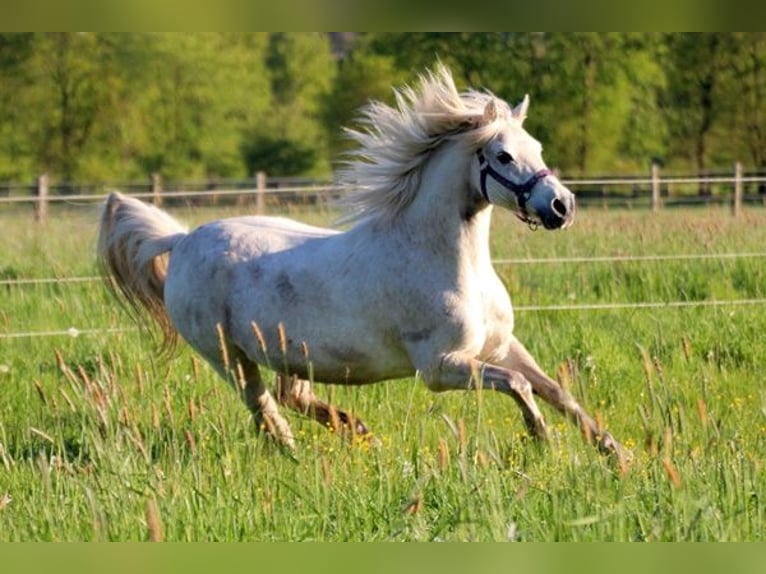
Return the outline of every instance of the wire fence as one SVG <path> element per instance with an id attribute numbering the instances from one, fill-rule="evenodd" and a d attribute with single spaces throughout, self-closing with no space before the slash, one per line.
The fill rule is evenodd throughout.
<path id="1" fill-rule="evenodd" d="M 0 215 L 5 207 L 16 205 L 32 205 L 36 221 L 45 222 L 50 204 L 91 205 L 102 201 L 111 190 L 119 190 L 156 204 L 205 206 L 232 205 L 253 207 L 258 214 L 294 205 L 311 206 L 330 204 L 351 191 L 348 187 L 302 178 L 268 178 L 260 171 L 252 180 L 163 183 L 157 175 L 148 182 L 135 182 L 104 184 L 52 184 L 47 175 L 41 176 L 36 183 L 29 185 L 0 184 Z M 736 217 L 744 205 L 766 205 L 766 175 L 760 173 L 744 174 L 741 164 L 736 164 L 732 173 L 697 176 L 662 176 L 658 167 L 653 165 L 650 176 L 562 179 L 563 183 L 574 191 L 581 205 L 612 206 L 657 210 L 667 207 L 707 204 L 728 204 Z M 542 265 L 725 259 L 766 257 L 766 252 L 736 253 L 660 254 L 542 258 L 517 258 L 495 259 L 494 265 Z M 658 301 L 514 306 L 517 312 L 602 311 L 612 310 L 760 305 L 766 303 L 766 299 L 740 299 L 742 300 Z M 118 327 L 71 327 L 38 331 L 0 333 L 0 340 L 45 337 L 69 337 L 113 335 L 128 332 L 135 329 Z M 61 277 L 41 278 L 0 278 L 0 285 L 8 289 L 39 285 L 87 284 L 99 281 L 97 276 Z"/>
<path id="2" fill-rule="evenodd" d="M 338 199 L 352 191 L 352 187 L 306 178 L 283 178 L 269 177 L 262 171 L 249 180 L 220 180 L 165 182 L 157 175 L 145 182 L 53 183 L 45 173 L 32 184 L 0 183 L 0 211 L 7 206 L 26 204 L 32 206 L 36 221 L 46 221 L 50 204 L 79 202 L 84 203 L 100 202 L 114 189 L 156 204 L 227 205 L 251 206 L 259 214 L 295 205 L 323 205 Z M 624 207 L 657 211 L 663 208 L 706 204 L 730 205 L 733 214 L 738 215 L 744 205 L 766 205 L 766 174 L 759 171 L 746 172 L 738 162 L 731 171 L 689 176 L 663 174 L 658 166 L 653 165 L 649 175 L 562 178 L 562 182 L 576 194 L 579 204 L 585 206 Z"/>
<path id="3" fill-rule="evenodd" d="M 753 299 L 715 300 L 681 301 L 627 302 L 552 305 L 540 305 L 514 306 L 514 312 L 564 312 L 631 310 L 682 308 L 727 307 L 752 306 L 766 304 L 766 298 L 755 298 Z M 78 328 L 73 326 L 65 329 L 22 332 L 0 333 L 0 340 L 7 339 L 21 339 L 59 337 L 76 338 L 82 336 L 98 336 L 120 334 L 139 331 L 137 327 L 85 328 Z"/>
<path id="4" fill-rule="evenodd" d="M 544 305 L 518 305 L 513 307 L 516 312 L 570 312 L 656 309 L 660 308 L 731 307 L 762 305 L 766 304 L 766 298 L 747 298 L 749 299 L 715 300 L 650 301 Z M 743 252 L 741 253 L 715 253 L 605 256 L 546 258 L 509 258 L 492 260 L 495 265 L 525 264 L 534 265 L 563 264 L 590 264 L 601 263 L 666 261 L 670 260 L 691 261 L 718 259 L 760 258 L 766 257 L 766 252 Z M 0 339 L 22 339 L 52 337 L 69 337 L 114 335 L 136 331 L 134 327 L 116 327 L 102 328 L 94 327 L 80 328 L 71 326 L 64 329 L 56 329 L 36 331 L 0 333 Z M 102 280 L 97 275 L 76 277 L 32 278 L 17 278 L 0 280 L 0 285 L 8 288 L 52 284 L 61 284 L 92 283 Z"/>
<path id="5" fill-rule="evenodd" d="M 545 264 L 556 265 L 561 264 L 639 262 L 682 261 L 753 258 L 766 258 L 766 252 L 739 252 L 737 253 L 713 253 L 679 254 L 625 255 L 595 256 L 558 257 L 548 258 L 500 258 L 491 260 L 494 266 L 515 265 L 536 265 Z M 36 285 L 98 282 L 102 279 L 98 276 L 63 276 L 59 277 L 35 278 L 10 278 L 0 279 L 0 286 L 17 287 Z"/>

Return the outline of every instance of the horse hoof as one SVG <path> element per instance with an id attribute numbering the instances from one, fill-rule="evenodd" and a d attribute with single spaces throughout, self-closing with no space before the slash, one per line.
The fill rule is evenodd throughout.
<path id="1" fill-rule="evenodd" d="M 605 454 L 614 456 L 622 469 L 624 469 L 634 458 L 632 451 L 623 447 L 610 433 L 604 432 L 598 442 L 598 447 L 601 452 Z"/>
<path id="2" fill-rule="evenodd" d="M 547 444 L 550 438 L 548 428 L 543 419 L 536 419 L 529 425 L 530 429 L 530 433 L 535 440 L 541 444 Z"/>

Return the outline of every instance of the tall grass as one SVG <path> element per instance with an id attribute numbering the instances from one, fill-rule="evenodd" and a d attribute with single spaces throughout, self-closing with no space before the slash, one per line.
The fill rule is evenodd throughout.
<path id="1" fill-rule="evenodd" d="M 550 445 L 542 447 L 528 438 L 514 402 L 490 393 L 431 394 L 415 378 L 362 387 L 316 387 L 319 394 L 360 415 L 375 433 L 380 445 L 354 444 L 296 415 L 287 415 L 298 436 L 299 452 L 289 457 L 256 433 L 239 398 L 185 347 L 168 362 L 154 361 L 151 348 L 97 283 L 61 284 L 0 286 L 0 333 L 116 327 L 125 329 L 115 334 L 0 339 L 0 540 L 763 540 L 765 527 L 763 454 L 766 450 L 766 394 L 760 373 L 765 362 L 766 305 L 711 307 L 517 312 L 516 332 L 547 370 L 554 374 L 634 452 L 633 462 L 623 470 L 585 444 L 577 429 L 543 406 L 554 435 Z M 575 226 L 565 232 L 530 232 L 507 214 L 496 213 L 492 238 L 495 257 L 555 257 L 592 255 L 763 251 L 766 244 L 766 212 L 752 210 L 736 222 L 724 210 L 702 209 L 659 213 L 582 211 Z M 764 257 L 719 260 L 519 265 L 498 267 L 517 305 L 763 298 L 766 290 Z M 2 217 L 0 273 L 6 278 L 94 275 L 95 210 L 63 212 L 42 228 L 7 214 Z M 183 211 L 179 216 L 196 223 L 221 213 Z"/>

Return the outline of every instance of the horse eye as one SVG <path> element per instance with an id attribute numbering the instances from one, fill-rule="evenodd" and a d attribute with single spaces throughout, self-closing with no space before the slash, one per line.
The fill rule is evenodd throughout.
<path id="1" fill-rule="evenodd" d="M 513 158 L 509 153 L 505 151 L 502 151 L 497 154 L 497 158 L 500 163 L 504 165 L 506 165 L 512 162 Z"/>

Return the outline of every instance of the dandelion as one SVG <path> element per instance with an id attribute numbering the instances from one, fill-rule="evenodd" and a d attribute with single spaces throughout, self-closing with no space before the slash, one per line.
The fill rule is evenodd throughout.
<path id="1" fill-rule="evenodd" d="M 7 374 L 9 373 L 11 369 L 9 365 L 4 364 L 0 364 L 0 374 Z"/>
<path id="2" fill-rule="evenodd" d="M 379 444 L 378 439 L 371 433 L 364 435 L 359 435 L 353 434 L 351 445 L 360 449 L 364 452 L 369 452 L 372 446 Z"/>

